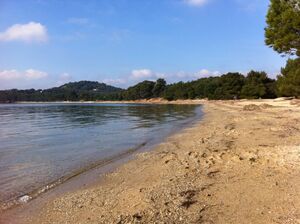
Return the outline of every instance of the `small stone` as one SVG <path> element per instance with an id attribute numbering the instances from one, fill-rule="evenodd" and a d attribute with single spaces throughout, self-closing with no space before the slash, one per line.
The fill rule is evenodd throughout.
<path id="1" fill-rule="evenodd" d="M 25 196 L 20 197 L 18 201 L 21 203 L 26 203 L 33 198 L 27 195 L 23 195 Z"/>

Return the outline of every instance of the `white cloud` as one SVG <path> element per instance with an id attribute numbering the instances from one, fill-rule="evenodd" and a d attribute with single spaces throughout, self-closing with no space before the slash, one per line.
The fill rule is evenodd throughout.
<path id="1" fill-rule="evenodd" d="M 115 85 L 119 86 L 126 87 L 136 84 L 136 83 L 141 81 L 148 80 L 154 81 L 159 78 L 165 78 L 165 74 L 161 73 L 153 72 L 152 70 L 148 69 L 135 69 L 137 70 L 132 70 L 130 74 L 126 77 L 122 78 L 115 78 L 117 79 L 109 78 L 103 79 L 102 82 L 103 82 L 110 85 Z"/>
<path id="2" fill-rule="evenodd" d="M 184 79 L 190 77 L 191 75 L 192 74 L 182 71 L 178 71 L 180 72 L 177 72 L 173 74 L 169 74 L 168 77 L 172 77 L 180 79 Z"/>
<path id="3" fill-rule="evenodd" d="M 10 81 L 17 80 L 33 80 L 45 78 L 49 75 L 45 72 L 32 69 L 29 69 L 23 72 L 13 69 L 11 70 L 6 70 L 0 71 L 0 80 L 12 80 Z"/>
<path id="4" fill-rule="evenodd" d="M 16 70 L 2 70 L 4 71 L 0 71 L 0 80 L 12 80 L 19 79 L 20 77 L 20 73 Z"/>
<path id="5" fill-rule="evenodd" d="M 125 87 L 127 87 L 133 85 L 134 85 L 138 82 L 146 80 L 154 81 L 158 79 L 159 78 L 165 78 L 168 83 L 172 83 L 180 81 L 188 81 L 195 80 L 201 78 L 213 76 L 218 76 L 222 74 L 218 71 L 211 71 L 206 69 L 202 69 L 197 72 L 191 73 L 193 72 L 186 72 L 182 71 L 165 73 L 157 72 L 153 71 L 149 69 L 135 69 L 137 70 L 132 70 L 132 71 L 128 76 L 123 78 L 109 79 L 104 79 L 101 81 L 107 84 L 120 86 Z"/>
<path id="6" fill-rule="evenodd" d="M 46 27 L 39 23 L 34 22 L 30 22 L 26 24 L 16 24 L 10 27 L 3 32 L 0 32 L 0 41 L 15 41 L 34 42 L 43 42 L 47 41 L 48 38 L 47 31 Z"/>
<path id="7" fill-rule="evenodd" d="M 24 72 L 26 73 L 24 73 L 26 78 L 29 79 L 39 79 L 47 77 L 49 75 L 45 72 L 32 69 L 29 69 Z"/>
<path id="8" fill-rule="evenodd" d="M 210 71 L 206 69 L 203 69 L 199 71 L 194 74 L 195 79 L 196 78 L 199 78 L 213 76 L 218 76 L 222 74 L 218 71 Z"/>
<path id="9" fill-rule="evenodd" d="M 133 70 L 131 73 L 130 78 L 135 80 L 146 79 L 155 77 L 155 73 L 148 69 L 140 69 L 138 70 Z"/>
<path id="10" fill-rule="evenodd" d="M 213 76 L 218 76 L 222 74 L 218 71 L 211 71 L 206 69 L 202 69 L 197 72 L 193 72 L 195 73 L 181 71 L 173 73 L 168 74 L 164 77 L 166 78 L 170 81 L 172 82 L 177 81 L 186 81 L 193 80 L 201 78 Z"/>
<path id="11" fill-rule="evenodd" d="M 185 3 L 192 6 L 197 6 L 198 7 L 202 6 L 208 2 L 208 0 L 184 0 Z"/>

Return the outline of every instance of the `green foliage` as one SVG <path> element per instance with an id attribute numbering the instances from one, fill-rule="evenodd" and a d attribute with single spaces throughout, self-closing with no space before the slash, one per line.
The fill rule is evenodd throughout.
<path id="1" fill-rule="evenodd" d="M 280 53 L 288 54 L 300 56 L 300 4 L 299 0 L 271 0 L 271 2 L 267 16 L 267 22 L 268 26 L 265 30 L 266 44 L 272 47 L 276 51 Z M 293 60 L 292 59 L 288 60 L 286 67 L 282 69 L 282 73 L 278 78 L 277 82 L 278 96 L 293 96 L 300 97 L 300 59 L 297 58 Z M 270 93 L 270 88 L 272 92 L 274 88 L 274 83 L 268 83 L 267 90 L 269 89 L 268 95 Z M 248 90 L 253 93 L 254 92 L 253 88 Z M 260 91 L 263 89 L 259 87 Z M 274 91 L 272 94 L 274 95 Z"/>
<path id="2" fill-rule="evenodd" d="M 211 77 L 207 78 L 202 78 L 197 80 L 193 82 L 192 83 L 195 93 L 196 96 L 194 97 L 201 98 L 205 98 L 214 99 L 214 95 L 215 91 L 220 84 L 219 79 L 219 77 Z"/>
<path id="3" fill-rule="evenodd" d="M 157 80 L 152 90 L 153 96 L 154 97 L 158 97 L 162 96 L 162 95 L 166 88 L 166 81 L 163 79 L 161 78 Z"/>
<path id="4" fill-rule="evenodd" d="M 127 100 L 148 99 L 162 96 L 166 88 L 166 81 L 163 79 L 159 79 L 155 82 L 151 81 L 144 81 L 139 83 L 134 86 L 130 87 L 126 90 L 121 93 L 119 97 L 120 99 L 125 100 Z"/>
<path id="5" fill-rule="evenodd" d="M 291 54 L 296 54 L 300 56 L 300 17 L 299 0 L 272 0 L 268 11 L 267 18 L 267 26 L 265 30 L 266 44 L 271 47 L 276 51 L 280 53 Z"/>
<path id="6" fill-rule="evenodd" d="M 244 84 L 245 78 L 242 74 L 238 73 L 227 73 L 226 75 L 222 75 L 219 80 L 219 85 L 216 89 L 213 96 L 214 99 L 231 99 L 238 98 L 240 95 L 241 90 Z"/>
<path id="7" fill-rule="evenodd" d="M 81 81 L 79 82 L 75 82 L 66 84 L 59 87 L 43 90 L 36 90 L 32 89 L 26 90 L 15 90 L 17 89 L 10 90 L 0 91 L 0 102 L 5 102 L 28 101 L 68 101 L 91 100 L 102 99 L 104 100 L 108 98 L 110 99 L 117 98 L 116 94 L 118 94 L 122 89 L 106 85 L 106 84 L 102 83 L 86 81 Z"/>
<path id="8" fill-rule="evenodd" d="M 122 93 L 123 99 L 128 100 L 147 99 L 151 98 L 153 94 L 152 95 L 152 91 L 155 85 L 155 82 L 149 81 L 143 81 L 134 86 L 130 87 L 125 91 Z"/>
<path id="9" fill-rule="evenodd" d="M 268 78 L 266 73 L 264 72 L 260 72 L 252 71 L 248 73 L 248 74 L 245 81 L 245 85 L 243 87 L 241 91 L 241 97 L 244 98 L 252 99 L 265 98 L 272 98 L 276 97 L 275 88 L 276 88 L 275 84 L 275 80 Z"/>
<path id="10" fill-rule="evenodd" d="M 278 76 L 277 86 L 278 88 L 278 92 L 280 96 L 291 96 L 300 97 L 300 58 L 298 58 L 293 60 L 291 59 L 287 61 L 286 67 L 281 70 L 282 75 Z"/>
<path id="11" fill-rule="evenodd" d="M 244 98 L 272 98 L 276 97 L 275 90 L 275 80 L 269 79 L 265 72 L 257 72 L 251 71 L 246 78 L 239 73 L 228 73 L 219 77 L 213 77 L 203 78 L 189 82 L 180 82 L 168 85 L 164 79 L 159 79 L 155 82 L 151 81 L 144 81 L 137 84 L 124 90 L 96 82 L 89 82 L 85 81 L 66 84 L 60 87 L 43 90 L 18 90 L 0 91 L 0 102 L 31 101 L 76 101 L 83 100 L 87 101 L 104 100 L 131 100 L 148 99 L 156 97 L 162 97 L 168 100 L 206 98 L 214 100 Z"/>
<path id="12" fill-rule="evenodd" d="M 76 93 L 81 92 L 87 91 L 91 91 L 99 93 L 109 93 L 119 91 L 122 89 L 118 88 L 94 81 L 80 81 L 78 82 L 71 82 L 66 84 L 59 87 L 57 88 L 69 91 L 75 91 Z"/>
<path id="13" fill-rule="evenodd" d="M 189 92 L 191 87 L 190 87 L 189 83 L 177 82 L 179 83 L 172 84 L 167 86 L 166 90 L 163 97 L 168 100 L 186 99 L 190 98 L 189 97 Z"/>
<path id="14" fill-rule="evenodd" d="M 180 82 L 167 86 L 164 96 L 165 99 L 170 100 L 184 99 L 188 99 L 201 98 L 199 99 L 207 98 L 213 100 L 221 100 L 243 98 L 276 98 L 276 85 L 275 80 L 268 78 L 265 72 L 259 72 L 251 71 L 246 78 L 239 73 L 228 73 L 219 77 L 214 77 L 202 78 L 195 81 L 184 83 Z"/>
<path id="15" fill-rule="evenodd" d="M 185 83 L 181 82 L 177 83 L 167 86 L 164 96 L 164 98 L 168 100 L 187 99 L 201 98 L 216 99 L 233 99 L 239 96 L 241 90 L 243 86 L 245 77 L 238 73 L 230 73 L 217 77 L 212 77 L 199 79 L 195 81 Z"/>

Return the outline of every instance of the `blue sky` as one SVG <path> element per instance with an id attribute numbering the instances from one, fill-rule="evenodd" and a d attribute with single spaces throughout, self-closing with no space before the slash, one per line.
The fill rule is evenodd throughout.
<path id="1" fill-rule="evenodd" d="M 265 17 L 269 2 L 268 0 L 81 0 L 62 1 L 58 0 L 0 0 L 0 89 L 17 88 L 44 88 L 61 85 L 66 82 L 84 80 L 94 80 L 122 87 L 126 87 L 145 79 L 153 80 L 159 77 L 164 77 L 169 82 L 184 81 L 212 75 L 217 75 L 230 71 L 236 71 L 245 73 L 252 69 L 257 70 L 265 70 L 274 78 L 286 61 L 271 49 L 264 45 L 264 37 Z"/>

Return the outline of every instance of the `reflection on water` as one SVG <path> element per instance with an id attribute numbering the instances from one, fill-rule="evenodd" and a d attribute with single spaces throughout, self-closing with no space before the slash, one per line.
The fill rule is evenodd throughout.
<path id="1" fill-rule="evenodd" d="M 92 163 L 116 154 L 145 142 L 149 145 L 161 140 L 175 130 L 188 123 L 197 116 L 201 115 L 200 107 L 189 105 L 151 105 L 97 104 L 2 104 L 0 109 L 0 202 L 21 196 L 61 177 L 67 175 Z"/>

